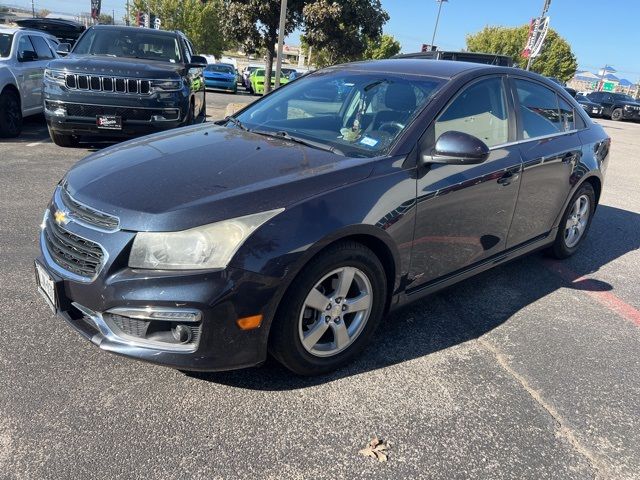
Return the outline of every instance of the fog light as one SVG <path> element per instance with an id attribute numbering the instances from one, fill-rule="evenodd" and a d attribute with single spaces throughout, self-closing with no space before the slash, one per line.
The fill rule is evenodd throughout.
<path id="1" fill-rule="evenodd" d="M 187 343 L 191 342 L 192 338 L 192 333 L 191 329 L 184 325 L 178 325 L 172 329 L 172 333 L 175 340 L 181 343 Z"/>

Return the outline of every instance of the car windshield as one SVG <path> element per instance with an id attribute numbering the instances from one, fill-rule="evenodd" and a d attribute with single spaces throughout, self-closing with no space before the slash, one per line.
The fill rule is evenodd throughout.
<path id="1" fill-rule="evenodd" d="M 217 65 L 213 64 L 215 65 L 208 65 L 205 69 L 206 71 L 215 72 L 226 73 L 233 74 L 234 73 L 233 69 L 234 68 L 227 65 Z"/>
<path id="2" fill-rule="evenodd" d="M 428 102 L 444 81 L 434 78 L 398 74 L 357 72 L 341 70 L 326 70 L 309 75 L 278 90 L 243 111 L 237 118 L 243 127 L 259 133 L 292 137 L 354 157 L 372 157 L 383 154 Z"/>
<path id="3" fill-rule="evenodd" d="M 181 55 L 177 38 L 173 34 L 145 29 L 100 29 L 95 28 L 88 31 L 78 42 L 73 50 L 73 54 L 107 55 L 117 57 L 148 59 L 175 63 L 181 61 Z"/>
<path id="4" fill-rule="evenodd" d="M 612 96 L 618 101 L 636 102 L 636 100 L 632 97 L 631 96 L 626 94 L 617 93 Z"/>
<path id="5" fill-rule="evenodd" d="M 13 37 L 13 34 L 2 33 L 0 36 L 0 58 L 9 57 L 11 49 Z"/>

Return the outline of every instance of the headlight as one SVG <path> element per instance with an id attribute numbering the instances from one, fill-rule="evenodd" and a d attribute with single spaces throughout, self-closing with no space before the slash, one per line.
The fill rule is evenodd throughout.
<path id="1" fill-rule="evenodd" d="M 171 91 L 180 90 L 182 87 L 182 80 L 153 80 L 151 84 L 152 89 L 162 91 Z"/>
<path id="2" fill-rule="evenodd" d="M 176 232 L 139 232 L 135 237 L 129 259 L 129 266 L 133 268 L 178 270 L 189 269 L 210 269 L 225 268 L 235 253 L 251 234 L 259 227 L 284 210 L 282 208 L 227 220 L 187 230 Z"/>
<path id="3" fill-rule="evenodd" d="M 64 86 L 65 82 L 65 74 L 63 71 L 48 69 L 50 68 L 45 68 L 44 73 L 44 77 L 49 80 Z"/>

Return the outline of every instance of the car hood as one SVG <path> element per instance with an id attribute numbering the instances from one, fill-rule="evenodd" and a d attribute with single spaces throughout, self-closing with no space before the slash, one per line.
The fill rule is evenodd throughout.
<path id="1" fill-rule="evenodd" d="M 181 70 L 184 70 L 184 65 L 180 64 L 153 60 L 131 58 L 115 57 L 103 55 L 80 55 L 70 54 L 66 57 L 50 61 L 48 67 L 52 69 L 62 69 L 77 73 L 107 75 L 154 79 L 161 79 L 178 77 Z"/>
<path id="2" fill-rule="evenodd" d="M 107 213 L 118 216 L 122 229 L 140 231 L 175 231 L 262 211 L 285 207 L 311 196 L 366 178 L 372 171 L 371 159 L 349 158 L 278 139 L 254 134 L 237 129 L 207 124 L 173 130 L 116 145 L 91 155 L 74 166 L 63 180 L 72 196 L 77 200 Z"/>

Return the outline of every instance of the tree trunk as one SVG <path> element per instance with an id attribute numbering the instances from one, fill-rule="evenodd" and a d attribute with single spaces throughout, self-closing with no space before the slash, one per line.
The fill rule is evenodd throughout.
<path id="1" fill-rule="evenodd" d="M 264 93 L 266 94 L 270 92 L 271 88 L 271 81 L 273 60 L 275 55 L 275 48 L 276 36 L 277 30 L 272 28 L 267 36 L 266 55 L 265 76 Z"/>

